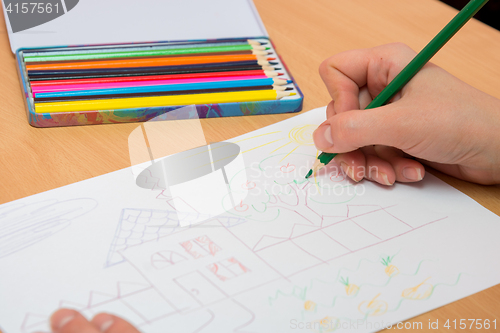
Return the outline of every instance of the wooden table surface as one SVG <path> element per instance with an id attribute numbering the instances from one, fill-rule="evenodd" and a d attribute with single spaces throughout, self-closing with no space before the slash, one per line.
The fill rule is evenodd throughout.
<path id="1" fill-rule="evenodd" d="M 455 15 L 456 11 L 444 4 L 433 0 L 254 0 L 270 36 L 287 64 L 305 95 L 304 111 L 325 105 L 331 100 L 318 74 L 318 65 L 330 55 L 353 48 L 364 48 L 397 41 L 404 42 L 418 51 Z M 0 110 L 2 117 L 0 125 L 0 204 L 131 166 L 128 157 L 127 137 L 138 124 L 119 124 L 39 129 L 30 126 L 27 121 L 20 86 L 3 19 L 0 14 Z M 500 98 L 500 32 L 473 19 L 433 58 L 434 62 L 468 83 L 488 93 Z M 489 289 L 417 317 L 413 321 L 426 323 L 430 320 L 463 319 L 496 319 L 500 326 L 500 284 Z M 211 119 L 203 119 L 202 124 L 208 141 L 218 141 L 228 139 L 291 117 L 295 114 Z M 461 181 L 431 170 L 437 176 L 474 199 L 488 209 L 500 215 L 500 186 L 482 186 Z"/>

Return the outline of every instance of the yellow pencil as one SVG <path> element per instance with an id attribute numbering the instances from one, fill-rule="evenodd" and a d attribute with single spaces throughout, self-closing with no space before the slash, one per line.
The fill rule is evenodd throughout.
<path id="1" fill-rule="evenodd" d="M 70 112 L 102 110 L 110 110 L 149 107 L 203 104 L 245 102 L 250 102 L 259 101 L 280 99 L 287 96 L 291 96 L 297 94 L 284 91 L 270 90 L 257 90 L 253 91 L 247 91 L 195 94 L 148 97 L 108 99 L 98 100 L 91 100 L 45 103 L 35 103 L 35 113 Z"/>

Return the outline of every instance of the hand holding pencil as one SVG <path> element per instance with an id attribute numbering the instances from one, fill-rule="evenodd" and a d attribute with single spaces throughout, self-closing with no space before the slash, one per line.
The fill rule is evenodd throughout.
<path id="1" fill-rule="evenodd" d="M 472 0 L 416 55 L 408 58 L 402 48 L 401 59 L 396 52 L 384 52 L 377 48 L 373 52 L 351 51 L 348 58 L 343 60 L 331 58 L 324 62 L 320 71 L 333 99 L 329 108 L 334 110 L 333 114 L 349 110 L 367 100 L 365 110 L 379 108 L 392 101 L 396 101 L 404 96 L 405 85 L 423 68 L 428 67 L 427 63 L 489 0 Z M 420 109 L 410 114 L 391 112 L 392 120 L 396 119 L 402 123 L 385 122 L 381 125 L 391 124 L 393 126 L 376 128 L 371 141 L 366 139 L 371 129 L 378 124 L 374 118 L 372 123 L 364 122 L 366 133 L 360 133 L 355 120 L 348 119 L 342 126 L 333 126 L 333 122 L 318 129 L 315 138 L 318 149 L 326 150 L 319 155 L 305 178 L 309 178 L 343 151 L 338 151 L 339 139 L 334 146 L 334 137 L 349 138 L 349 134 L 344 133 L 358 130 L 355 138 L 366 143 L 355 147 L 358 148 L 386 140 L 391 143 L 385 145 L 399 148 L 404 152 L 412 154 L 412 149 L 421 154 L 425 150 L 433 150 L 432 159 L 414 154 L 438 169 L 460 178 L 488 184 L 498 182 L 499 175 L 497 163 L 499 148 L 496 144 L 481 157 L 478 166 L 473 157 L 477 157 L 481 142 L 468 147 L 464 150 L 458 139 L 471 143 L 468 136 L 465 140 L 461 137 L 451 141 L 453 145 L 460 144 L 451 151 L 447 151 L 436 148 L 429 148 L 434 143 L 442 145 L 443 141 L 425 143 L 432 135 L 412 143 L 410 138 L 404 137 L 417 127 L 416 137 L 419 133 L 418 124 L 410 121 Z M 344 161 L 340 163 L 345 172 L 356 182 L 366 177 L 385 185 L 391 185 L 396 181 L 409 182 L 422 180 L 424 170 L 422 166 L 405 160 L 401 155 L 384 147 L 373 146 L 366 151 L 368 157 L 352 154 L 351 166 Z M 430 115 L 424 119 L 432 121 L 426 127 L 440 126 L 443 130 L 449 123 L 456 123 L 454 118 L 448 119 Z M 430 96 L 440 91 L 445 97 L 449 91 L 438 85 L 428 92 Z M 407 112 L 427 98 L 423 92 L 418 100 L 408 106 Z M 444 139 L 447 144 L 454 129 L 450 127 L 450 132 L 435 139 Z M 473 92 L 466 88 L 456 90 L 474 96 Z M 374 114 L 365 112 L 358 116 L 362 119 Z M 429 106 L 431 110 L 434 102 L 438 102 L 439 95 L 434 101 L 431 97 Z M 430 80 L 426 88 L 436 84 L 435 80 Z M 453 166 L 442 164 L 451 158 Z M 486 100 L 494 100 L 493 106 L 499 101 L 489 96 Z M 498 117 L 493 117 L 493 123 L 497 125 Z M 357 95 L 357 105 L 351 100 Z M 493 136 L 493 143 L 498 142 L 498 137 Z M 450 98 L 450 105 L 457 100 Z M 440 119 L 443 123 L 431 123 Z M 471 104 L 457 106 L 459 109 Z M 465 161 L 473 164 L 461 165 Z M 487 107 L 488 115 L 492 109 Z M 400 148 L 406 144 L 409 148 Z M 457 94 L 457 99 L 464 96 Z M 405 97 L 405 102 L 412 99 Z M 488 130 L 489 122 L 484 129 Z M 350 99 L 351 103 L 343 101 Z M 403 108 L 405 103 L 399 103 Z M 476 130 L 481 131 L 481 125 Z M 467 153 L 467 148 L 473 149 Z M 407 124 L 406 128 L 400 124 Z"/>
<path id="2" fill-rule="evenodd" d="M 415 56 L 415 52 L 403 44 L 390 44 L 368 49 L 347 51 L 329 58 L 320 66 L 320 73 L 333 100 L 327 107 L 327 119 L 314 133 L 316 148 L 327 153 L 339 153 L 335 160 L 352 179 L 356 181 L 366 178 L 388 186 L 396 182 L 413 182 L 422 179 L 425 171 L 422 163 L 461 179 L 484 184 L 500 183 L 500 108 L 499 100 L 466 84 L 432 63 L 428 63 L 393 99 L 390 104 L 370 110 L 363 110 L 382 90 Z"/>

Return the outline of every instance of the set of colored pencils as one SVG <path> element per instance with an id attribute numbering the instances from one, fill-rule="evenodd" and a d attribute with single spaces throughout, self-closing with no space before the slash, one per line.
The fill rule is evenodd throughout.
<path id="1" fill-rule="evenodd" d="M 271 45 L 267 42 L 260 42 L 256 40 L 172 43 L 149 46 L 137 46 L 49 50 L 27 51 L 23 53 L 26 72 L 36 113 L 71 112 L 125 109 L 146 107 L 179 106 L 197 104 L 212 104 L 238 102 L 250 102 L 280 99 L 295 94 L 292 81 L 288 79 Z"/>

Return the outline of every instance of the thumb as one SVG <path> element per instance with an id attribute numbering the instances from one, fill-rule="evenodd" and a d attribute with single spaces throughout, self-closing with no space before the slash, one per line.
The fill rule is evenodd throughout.
<path id="1" fill-rule="evenodd" d="M 316 129 L 313 135 L 314 142 L 318 150 L 329 153 L 343 153 L 355 150 L 362 147 L 372 145 L 381 145 L 390 146 L 401 149 L 411 146 L 411 142 L 407 142 L 412 138 L 411 132 L 413 128 L 411 120 L 405 119 L 404 112 L 398 107 L 397 102 L 373 109 L 363 110 L 353 110 L 336 114 L 328 119 Z"/>

